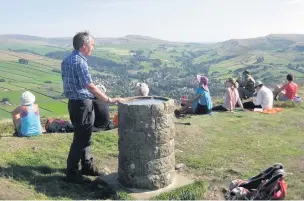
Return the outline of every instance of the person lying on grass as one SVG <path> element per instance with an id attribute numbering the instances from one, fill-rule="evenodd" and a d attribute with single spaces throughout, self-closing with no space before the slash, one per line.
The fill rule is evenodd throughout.
<path id="1" fill-rule="evenodd" d="M 196 88 L 194 97 L 192 99 L 183 101 L 181 105 L 182 106 L 179 110 L 175 110 L 175 115 L 178 116 L 181 114 L 187 114 L 185 113 L 196 114 L 210 114 L 211 112 L 212 106 L 212 102 L 208 86 L 208 78 L 204 76 L 201 75 L 197 75 L 197 79 L 199 86 Z"/>
<path id="2" fill-rule="evenodd" d="M 234 112 L 234 110 L 237 104 L 244 110 L 243 105 L 240 98 L 238 90 L 238 85 L 234 78 L 229 78 L 228 80 L 227 78 L 226 85 L 227 87 L 225 97 L 224 104 L 217 106 L 213 107 L 212 110 L 213 111 L 225 111 Z"/>
<path id="3" fill-rule="evenodd" d="M 20 99 L 21 105 L 11 112 L 15 129 L 15 131 L 14 136 L 23 137 L 27 137 L 34 136 L 38 135 L 42 133 L 42 128 L 40 119 L 39 108 L 37 104 L 34 104 L 35 100 L 35 95 L 28 91 L 26 91 L 21 95 Z"/>
<path id="4" fill-rule="evenodd" d="M 255 89 L 257 93 L 257 96 L 253 98 L 253 101 L 251 101 L 243 103 L 243 107 L 246 109 L 250 109 L 252 110 L 256 108 L 261 108 L 264 110 L 272 109 L 273 107 L 273 94 L 271 90 L 267 87 L 260 81 L 257 81 L 256 84 Z"/>

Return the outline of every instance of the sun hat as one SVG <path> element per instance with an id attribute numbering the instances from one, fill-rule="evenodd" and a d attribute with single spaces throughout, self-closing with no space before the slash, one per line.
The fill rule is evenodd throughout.
<path id="1" fill-rule="evenodd" d="M 30 93 L 32 92 L 26 91 L 22 93 L 20 99 L 21 106 L 22 105 L 30 105 L 34 103 L 35 102 L 35 98 L 34 94 Z"/>
<path id="2" fill-rule="evenodd" d="M 260 81 L 257 81 L 255 84 L 255 88 L 256 88 L 261 85 L 262 85 L 264 84 Z"/>
<path id="3" fill-rule="evenodd" d="M 207 91 L 209 91 L 208 85 L 208 81 L 209 81 L 207 77 L 197 74 L 197 80 L 200 86 Z"/>

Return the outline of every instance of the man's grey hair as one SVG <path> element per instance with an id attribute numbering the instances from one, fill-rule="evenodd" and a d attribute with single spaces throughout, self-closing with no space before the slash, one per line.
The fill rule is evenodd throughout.
<path id="1" fill-rule="evenodd" d="M 143 83 L 137 83 L 136 86 L 135 95 L 138 96 L 148 96 L 149 92 L 149 88 L 147 84 Z"/>
<path id="2" fill-rule="evenodd" d="M 90 31 L 84 31 L 82 32 L 78 32 L 73 38 L 73 46 L 75 50 L 79 50 L 83 45 L 84 43 L 88 44 L 89 43 L 91 38 L 93 39 L 93 36 L 88 32 Z"/>

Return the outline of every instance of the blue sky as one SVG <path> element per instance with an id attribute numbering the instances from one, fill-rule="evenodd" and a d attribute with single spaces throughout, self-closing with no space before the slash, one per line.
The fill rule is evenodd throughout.
<path id="1" fill-rule="evenodd" d="M 88 30 L 96 37 L 119 37 L 127 35 L 144 35 L 174 41 L 197 42 L 212 42 L 221 41 L 234 38 L 247 38 L 267 35 L 273 33 L 300 33 L 304 34 L 304 0 L 23 0 L 1 0 L 0 24 L 1 24 L 0 34 L 22 34 L 49 37 L 71 37 L 77 32 L 83 30 Z"/>

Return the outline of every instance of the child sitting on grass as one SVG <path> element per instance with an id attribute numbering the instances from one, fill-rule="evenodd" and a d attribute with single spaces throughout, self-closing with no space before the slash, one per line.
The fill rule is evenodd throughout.
<path id="1" fill-rule="evenodd" d="M 238 90 L 238 85 L 234 78 L 229 78 L 228 80 L 227 78 L 226 85 L 227 87 L 225 97 L 224 104 L 217 106 L 213 107 L 212 110 L 213 111 L 225 111 L 234 112 L 236 105 L 239 105 L 244 111 L 243 105 L 240 98 Z"/>

